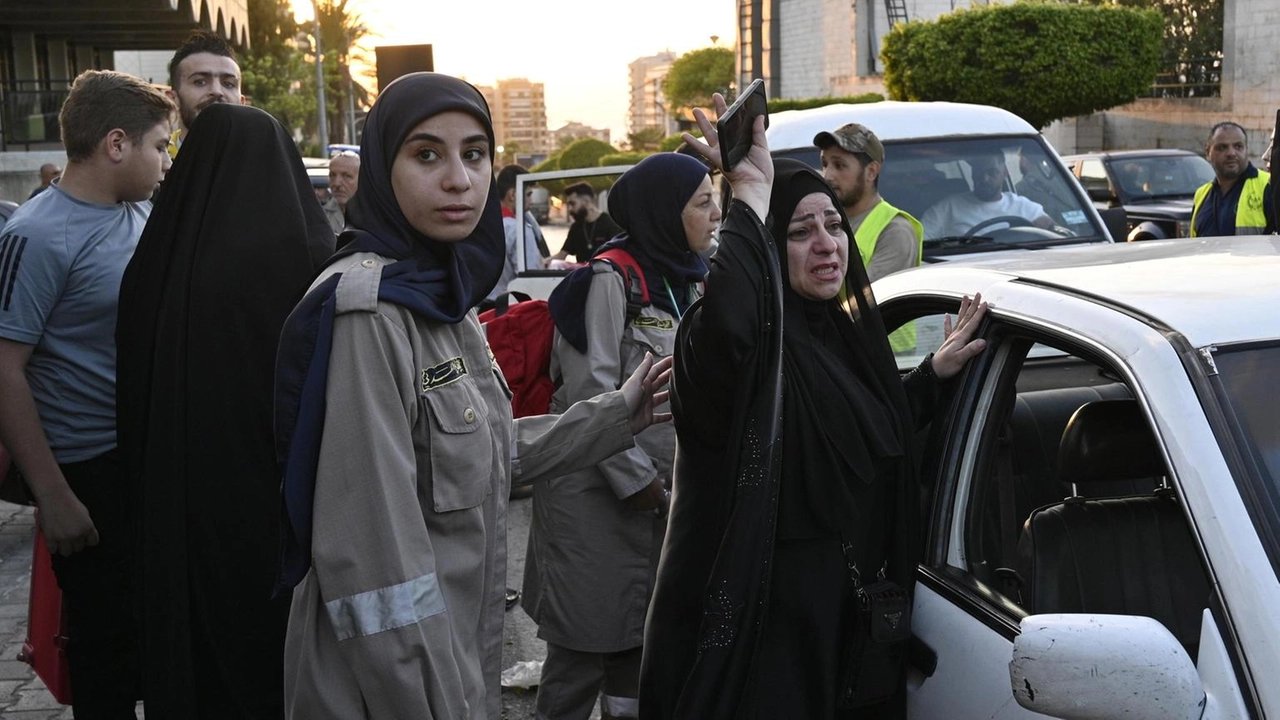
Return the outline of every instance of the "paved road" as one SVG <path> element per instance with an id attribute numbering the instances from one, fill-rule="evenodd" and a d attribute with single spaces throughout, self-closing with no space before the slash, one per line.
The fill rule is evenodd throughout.
<path id="1" fill-rule="evenodd" d="M 0 720 L 72 720 L 71 708 L 58 705 L 27 664 L 16 660 L 26 636 L 34 521 L 32 509 L 0 502 Z M 507 613 L 504 637 L 504 669 L 524 660 L 544 660 L 546 653 L 545 643 L 536 638 L 536 626 L 518 606 Z M 532 499 L 511 500 L 508 517 L 509 539 L 508 586 L 521 588 Z M 502 717 L 509 720 L 534 718 L 534 690 L 503 689 Z"/>
<path id="2" fill-rule="evenodd" d="M 27 617 L 34 529 L 34 513 L 32 509 L 0 502 L 0 718 L 7 720 L 72 720 L 71 708 L 59 705 L 27 664 L 16 660 L 26 636 Z"/>

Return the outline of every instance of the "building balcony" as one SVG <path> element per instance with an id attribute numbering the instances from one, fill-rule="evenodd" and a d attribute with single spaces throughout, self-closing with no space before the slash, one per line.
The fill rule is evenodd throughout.
<path id="1" fill-rule="evenodd" d="M 248 45 L 247 0 L 64 0 L 4 0 L 0 5 L 0 27 L 15 33 L 29 32 L 62 39 L 70 43 L 117 50 L 138 49 L 171 49 L 177 47 L 192 30 L 199 28 L 213 30 L 241 47 Z"/>

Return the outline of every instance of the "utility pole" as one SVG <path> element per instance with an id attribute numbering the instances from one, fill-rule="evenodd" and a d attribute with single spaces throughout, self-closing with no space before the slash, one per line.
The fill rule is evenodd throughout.
<path id="1" fill-rule="evenodd" d="M 314 43 L 317 87 L 318 115 L 318 129 L 322 155 L 327 156 L 329 137 L 327 123 L 327 119 L 324 75 L 322 58 L 320 13 L 317 0 L 312 0 L 314 15 Z"/>

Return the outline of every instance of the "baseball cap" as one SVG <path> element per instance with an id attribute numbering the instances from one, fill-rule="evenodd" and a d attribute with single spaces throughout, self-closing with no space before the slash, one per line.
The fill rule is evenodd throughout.
<path id="1" fill-rule="evenodd" d="M 857 123 L 849 123 L 831 132 L 822 132 L 815 136 L 813 143 L 822 150 L 835 144 L 850 153 L 864 153 L 873 160 L 884 163 L 884 149 L 882 144 L 873 132 L 864 126 Z"/>

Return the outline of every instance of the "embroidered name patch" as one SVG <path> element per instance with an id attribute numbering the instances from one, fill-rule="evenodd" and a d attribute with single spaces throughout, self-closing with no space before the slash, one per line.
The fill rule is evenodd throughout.
<path id="1" fill-rule="evenodd" d="M 460 357 L 456 357 L 435 366 L 422 370 L 422 391 L 425 392 L 449 385 L 465 377 L 468 373 L 464 360 Z"/>
<path id="2" fill-rule="evenodd" d="M 647 316 L 639 316 L 631 323 L 635 327 L 640 328 L 666 330 L 672 330 L 674 326 L 673 320 Z"/>

